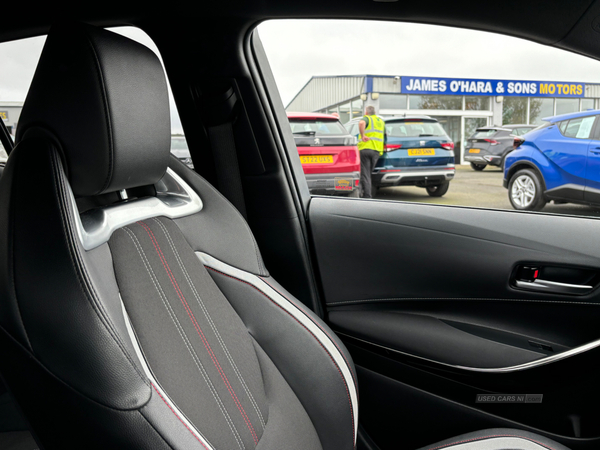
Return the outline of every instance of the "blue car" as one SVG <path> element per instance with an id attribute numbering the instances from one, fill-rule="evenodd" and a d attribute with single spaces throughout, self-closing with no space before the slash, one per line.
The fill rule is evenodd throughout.
<path id="1" fill-rule="evenodd" d="M 600 205 L 600 128 L 598 122 L 599 110 L 588 111 L 566 114 L 543 119 L 545 124 L 520 137 L 515 138 L 515 150 L 507 155 L 505 163 L 504 180 L 504 187 L 508 189 L 509 199 L 514 208 L 520 210 L 541 210 L 551 199 L 556 203 L 575 203 Z"/>
<path id="2" fill-rule="evenodd" d="M 414 116 L 401 117 L 383 117 L 386 125 L 386 146 L 384 154 L 380 157 L 372 173 L 373 194 L 379 187 L 398 186 L 416 186 L 425 188 L 429 195 L 435 197 L 442 197 L 448 190 L 450 181 L 454 178 L 455 173 L 454 156 L 454 144 L 438 121 L 428 116 Z M 356 118 L 345 125 L 351 135 L 358 136 L 358 123 L 362 118 Z"/>

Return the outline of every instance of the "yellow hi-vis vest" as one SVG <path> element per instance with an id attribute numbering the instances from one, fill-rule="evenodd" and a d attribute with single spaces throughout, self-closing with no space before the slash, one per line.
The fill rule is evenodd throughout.
<path id="1" fill-rule="evenodd" d="M 385 123 L 382 119 L 375 115 L 366 116 L 368 122 L 366 125 L 364 135 L 370 138 L 370 140 L 366 142 L 362 141 L 359 133 L 358 142 L 358 150 L 369 149 L 376 150 L 382 155 L 384 151 L 384 141 Z"/>

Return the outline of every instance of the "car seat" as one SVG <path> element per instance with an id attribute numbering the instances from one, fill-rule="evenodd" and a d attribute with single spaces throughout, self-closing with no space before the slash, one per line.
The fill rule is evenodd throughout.
<path id="1" fill-rule="evenodd" d="M 51 29 L 21 115 L 16 145 L 0 181 L 0 344 L 3 350 L 0 372 L 26 418 L 38 443 L 45 449 L 170 449 L 351 450 L 356 446 L 358 418 L 357 382 L 351 357 L 332 330 L 270 277 L 249 227 L 234 207 L 204 179 L 169 154 L 170 134 L 167 87 L 160 61 L 150 50 L 119 35 L 85 24 L 60 24 Z M 565 449 L 542 437 L 513 430 L 480 432 L 432 447 L 470 449 L 483 442 L 482 448 Z"/>

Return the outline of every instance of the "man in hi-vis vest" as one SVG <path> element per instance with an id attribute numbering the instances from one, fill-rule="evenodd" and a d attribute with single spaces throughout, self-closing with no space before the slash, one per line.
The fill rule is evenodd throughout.
<path id="1" fill-rule="evenodd" d="M 359 122 L 359 127 L 358 148 L 360 156 L 361 166 L 361 176 L 360 181 L 362 198 L 372 198 L 372 192 L 371 175 L 379 157 L 384 153 L 385 137 L 385 122 L 379 117 L 375 115 L 375 110 L 373 106 L 368 106 L 365 111 L 365 115 Z"/>

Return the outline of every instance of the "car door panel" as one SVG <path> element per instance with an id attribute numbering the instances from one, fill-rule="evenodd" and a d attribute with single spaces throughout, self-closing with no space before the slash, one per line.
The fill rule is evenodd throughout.
<path id="1" fill-rule="evenodd" d="M 600 248 L 589 244 L 599 223 L 594 219 L 458 207 L 379 201 L 346 201 L 342 199 L 312 198 L 309 215 L 327 304 L 331 306 L 385 299 L 441 299 L 478 298 L 523 299 L 573 302 L 573 298 L 557 297 L 553 294 L 533 293 L 512 288 L 509 284 L 509 278 L 516 265 L 526 261 L 534 261 L 541 264 L 564 265 L 599 266 Z M 577 302 L 600 302 L 600 295 L 595 291 L 583 297 L 577 297 Z M 335 281 L 345 278 L 350 264 L 355 274 L 341 285 Z"/>
<path id="2" fill-rule="evenodd" d="M 380 424 L 400 419 L 407 427 L 419 428 L 426 415 L 441 408 L 457 409 L 465 413 L 449 419 L 445 414 L 445 425 L 435 427 L 438 434 L 449 427 L 454 434 L 469 430 L 468 416 L 495 426 L 516 426 L 545 433 L 573 448 L 590 449 L 600 445 L 600 431 L 594 421 L 600 417 L 591 405 L 600 398 L 600 390 L 593 381 L 598 372 L 596 361 L 600 358 L 600 330 L 596 327 L 600 296 L 595 276 L 600 269 L 600 249 L 591 244 L 598 221 L 574 217 L 394 202 L 312 198 L 309 210 L 310 228 L 330 324 L 349 348 L 359 369 L 362 405 L 366 429 L 382 449 L 389 448 L 394 432 Z M 516 268 L 526 263 L 553 269 L 545 273 L 584 273 L 594 286 L 590 293 L 579 295 L 526 291 L 514 285 Z M 478 394 L 543 394 L 543 404 L 491 404 L 475 402 Z M 413 396 L 427 397 L 431 407 L 418 407 L 423 415 L 400 412 L 397 406 Z M 380 385 L 382 375 L 391 386 L 384 394 Z M 391 413 L 392 419 L 382 417 Z"/>

